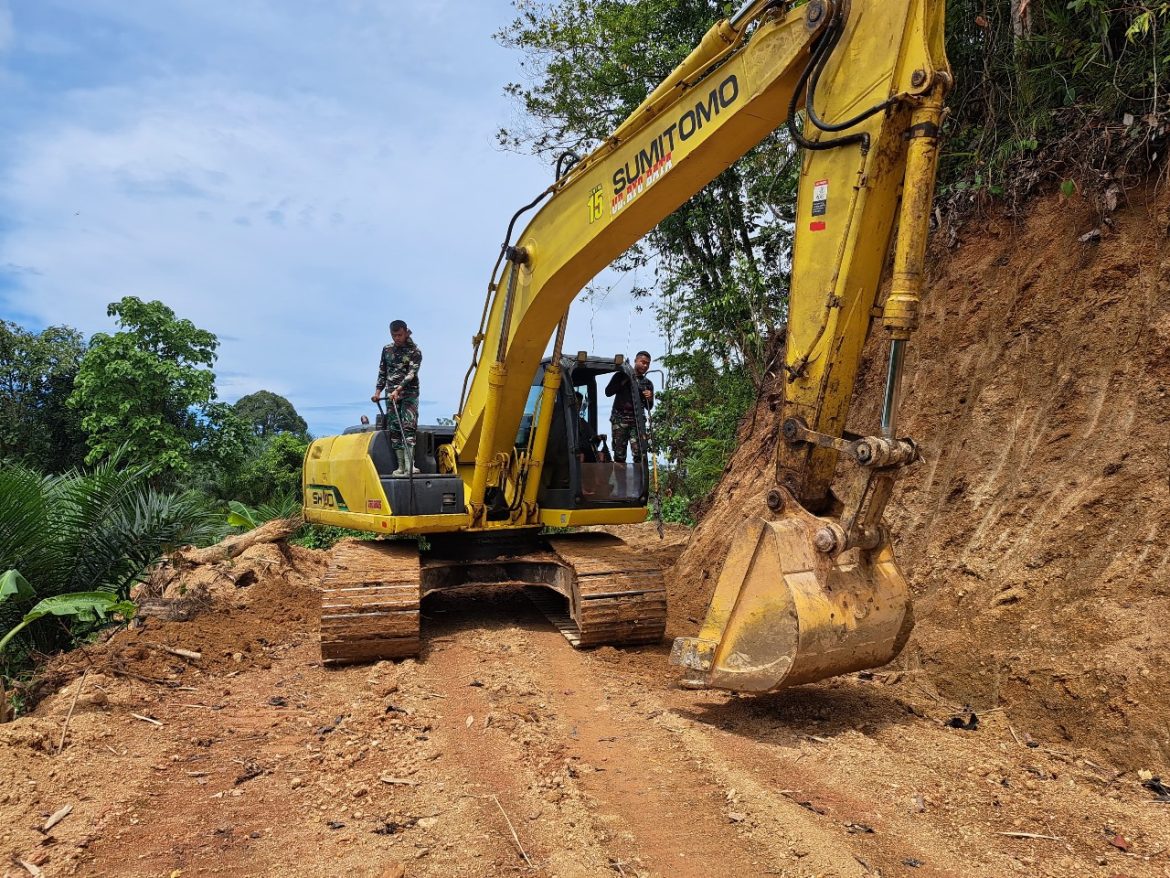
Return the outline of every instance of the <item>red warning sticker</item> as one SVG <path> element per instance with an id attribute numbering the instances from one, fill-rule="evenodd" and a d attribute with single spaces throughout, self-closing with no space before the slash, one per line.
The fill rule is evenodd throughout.
<path id="1" fill-rule="evenodd" d="M 823 221 L 814 221 L 809 223 L 809 227 L 810 231 L 820 231 L 826 229 L 826 223 Z"/>

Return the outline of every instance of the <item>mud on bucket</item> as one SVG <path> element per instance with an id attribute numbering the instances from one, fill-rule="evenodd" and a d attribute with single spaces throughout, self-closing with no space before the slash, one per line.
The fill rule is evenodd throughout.
<path id="1" fill-rule="evenodd" d="M 816 550 L 812 538 L 828 521 L 800 511 L 775 521 L 751 518 L 738 528 L 723 567 L 703 625 L 697 637 L 675 639 L 670 663 L 684 667 L 683 685 L 751 692 L 767 692 L 886 664 L 900 654 L 914 625 L 908 586 L 897 565 L 887 538 L 873 550 L 851 549 L 833 556 Z"/>

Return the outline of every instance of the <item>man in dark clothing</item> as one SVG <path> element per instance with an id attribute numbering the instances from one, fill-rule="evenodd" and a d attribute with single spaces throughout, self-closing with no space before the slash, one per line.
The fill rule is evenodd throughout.
<path id="1" fill-rule="evenodd" d="M 385 422 L 399 465 L 392 475 L 399 476 L 420 472 L 414 465 L 413 455 L 418 419 L 419 395 L 419 380 L 418 375 L 422 360 L 422 353 L 411 337 L 411 332 L 403 320 L 395 320 L 390 325 L 392 344 L 386 345 L 382 351 L 375 393 L 370 399 L 377 402 L 385 388 L 389 404 Z"/>
<path id="2" fill-rule="evenodd" d="M 605 389 L 606 397 L 616 397 L 611 413 L 611 420 L 614 462 L 625 463 L 627 445 L 631 446 L 636 457 L 641 451 L 641 438 L 638 433 L 635 406 L 635 393 L 631 393 L 629 377 L 624 371 L 617 371 L 611 378 Z M 650 354 L 645 351 L 639 351 L 634 362 L 636 400 L 648 413 L 653 405 L 653 386 L 651 381 L 645 377 L 651 363 Z"/>

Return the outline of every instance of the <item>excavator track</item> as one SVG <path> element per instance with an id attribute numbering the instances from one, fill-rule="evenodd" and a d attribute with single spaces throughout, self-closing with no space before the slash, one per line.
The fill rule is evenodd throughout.
<path id="1" fill-rule="evenodd" d="M 330 666 L 416 656 L 420 648 L 420 565 L 417 547 L 413 541 L 356 541 L 336 546 L 332 563 L 323 580 L 320 631 L 321 651 L 324 664 Z"/>
<path id="2" fill-rule="evenodd" d="M 624 645 L 654 643 L 663 639 L 666 621 L 666 595 L 661 568 L 652 557 L 629 546 L 617 537 L 602 533 L 585 533 L 547 540 L 553 550 L 574 572 L 568 615 L 550 595 L 534 595 L 535 601 L 575 648 L 585 648 L 603 645 Z"/>

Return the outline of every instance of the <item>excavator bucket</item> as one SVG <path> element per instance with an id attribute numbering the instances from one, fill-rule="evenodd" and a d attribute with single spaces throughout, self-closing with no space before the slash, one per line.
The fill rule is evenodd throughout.
<path id="1" fill-rule="evenodd" d="M 886 539 L 873 550 L 850 549 L 834 556 L 820 552 L 814 547 L 813 536 L 827 521 L 801 512 L 770 522 L 755 517 L 743 523 L 734 536 L 703 625 L 697 637 L 675 639 L 670 662 L 685 668 L 683 684 L 695 688 L 716 688 L 748 692 L 776 690 L 889 663 L 903 649 L 914 624 L 908 588 Z"/>

